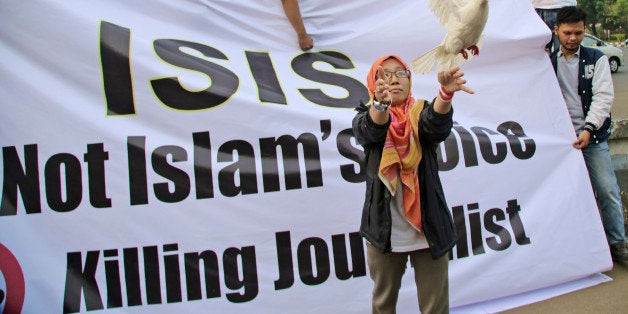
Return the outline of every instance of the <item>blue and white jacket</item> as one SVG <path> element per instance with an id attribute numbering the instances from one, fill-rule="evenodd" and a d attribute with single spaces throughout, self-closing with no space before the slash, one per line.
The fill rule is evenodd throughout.
<path id="1" fill-rule="evenodd" d="M 590 142 L 595 144 L 605 141 L 610 135 L 610 129 L 611 119 L 610 112 L 614 97 L 613 84 L 609 65 L 607 57 L 600 51 L 596 49 L 580 46 L 579 53 L 579 81 L 578 92 L 580 96 L 583 110 L 585 117 L 585 129 L 588 129 L 592 134 Z M 557 71 L 557 61 L 559 50 L 555 50 L 550 56 L 555 72 Z"/>

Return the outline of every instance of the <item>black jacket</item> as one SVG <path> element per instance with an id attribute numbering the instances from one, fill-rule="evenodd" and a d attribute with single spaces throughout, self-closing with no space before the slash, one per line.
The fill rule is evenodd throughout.
<path id="1" fill-rule="evenodd" d="M 453 109 L 446 114 L 436 113 L 433 109 L 433 104 L 425 101 L 418 100 L 424 102 L 424 108 L 421 112 L 419 138 L 422 149 L 422 158 L 418 167 L 418 171 L 421 199 L 421 208 L 423 229 L 432 255 L 435 259 L 446 253 L 456 244 L 457 236 L 453 220 L 445 199 L 443 190 L 439 176 L 436 150 L 438 143 L 446 139 L 450 133 L 453 125 Z M 367 106 L 362 105 L 356 109 L 358 113 L 353 120 L 352 126 L 357 142 L 364 147 L 366 162 L 366 190 L 360 230 L 360 234 L 375 247 L 385 253 L 391 252 L 391 217 L 390 208 L 391 194 L 378 177 L 379 165 L 390 120 L 384 125 L 376 125 L 370 117 Z"/>
<path id="2" fill-rule="evenodd" d="M 581 98 L 582 107 L 585 117 L 588 113 L 592 104 L 593 90 L 593 74 L 585 75 L 587 71 L 594 71 L 594 67 L 600 58 L 605 55 L 597 49 L 580 46 L 579 79 L 578 93 Z M 596 131 L 595 126 L 591 124 L 594 130 L 591 135 L 591 143 L 599 143 L 607 140 L 611 133 L 611 118 L 610 115 Z M 557 68 L 558 49 L 550 55 L 551 62 L 556 74 Z"/>

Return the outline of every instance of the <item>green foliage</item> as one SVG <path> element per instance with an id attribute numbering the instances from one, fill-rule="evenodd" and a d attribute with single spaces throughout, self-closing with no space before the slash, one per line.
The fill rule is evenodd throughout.
<path id="1" fill-rule="evenodd" d="M 580 0 L 578 6 L 586 12 L 587 12 L 587 27 L 594 35 L 598 36 L 600 31 L 608 31 L 613 33 L 624 34 L 628 31 L 628 0 Z"/>

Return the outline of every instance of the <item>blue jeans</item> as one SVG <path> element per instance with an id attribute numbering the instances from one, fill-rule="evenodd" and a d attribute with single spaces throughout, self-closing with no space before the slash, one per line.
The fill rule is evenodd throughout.
<path id="1" fill-rule="evenodd" d="M 615 174 L 612 165 L 608 143 L 605 141 L 598 144 L 593 143 L 582 149 L 585 161 L 601 214 L 602 220 L 608 243 L 613 244 L 626 241 L 624 223 L 620 193 Z"/>

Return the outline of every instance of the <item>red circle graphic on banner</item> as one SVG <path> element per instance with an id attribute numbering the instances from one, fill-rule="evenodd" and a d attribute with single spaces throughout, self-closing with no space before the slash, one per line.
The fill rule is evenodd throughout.
<path id="1" fill-rule="evenodd" d="M 25 284 L 23 272 L 19 263 L 10 250 L 0 243 L 0 271 L 4 277 L 6 286 L 6 290 L 4 294 L 5 299 L 4 314 L 20 313 L 24 302 L 25 292 Z"/>

